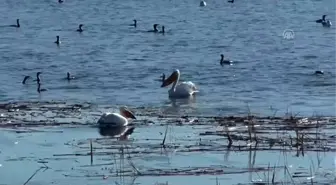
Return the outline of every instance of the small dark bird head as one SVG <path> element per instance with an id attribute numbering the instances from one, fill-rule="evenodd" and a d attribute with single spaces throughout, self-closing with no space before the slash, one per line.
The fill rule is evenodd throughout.
<path id="1" fill-rule="evenodd" d="M 59 40 L 59 36 L 56 36 L 57 40 Z"/>
<path id="2" fill-rule="evenodd" d="M 83 25 L 84 24 L 79 24 L 79 28 L 81 29 Z"/>
<path id="3" fill-rule="evenodd" d="M 42 72 L 37 72 L 36 76 L 37 74 L 37 76 L 38 78 L 41 73 L 42 75 Z"/>
<path id="4" fill-rule="evenodd" d="M 71 73 L 67 72 L 67 79 L 70 80 L 70 74 Z"/>
<path id="5" fill-rule="evenodd" d="M 134 22 L 135 25 L 137 22 L 137 20 L 136 19 L 133 20 Z"/>
<path id="6" fill-rule="evenodd" d="M 322 18 L 322 20 L 325 20 L 326 15 L 323 15 Z"/>
<path id="7" fill-rule="evenodd" d="M 220 55 L 222 60 L 223 58 L 224 60 L 224 55 L 223 54 Z"/>

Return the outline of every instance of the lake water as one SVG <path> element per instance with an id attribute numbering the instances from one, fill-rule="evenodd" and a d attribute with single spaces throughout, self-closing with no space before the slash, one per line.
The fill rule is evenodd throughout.
<path id="1" fill-rule="evenodd" d="M 209 1 L 207 7 L 199 7 L 199 1 L 137 0 L 66 1 L 60 5 L 56 0 L 51 1 L 31 0 L 7 0 L 2 3 L 0 10 L 3 14 L 0 18 L 0 58 L 1 62 L 0 75 L 0 101 L 37 100 L 65 100 L 75 102 L 87 101 L 99 104 L 123 104 L 135 106 L 168 106 L 172 103 L 168 96 L 168 88 L 160 88 L 159 76 L 164 72 L 167 76 L 175 69 L 180 69 L 182 80 L 189 80 L 195 83 L 200 90 L 195 99 L 184 103 L 198 113 L 222 114 L 246 114 L 248 104 L 253 112 L 264 114 L 271 114 L 275 108 L 279 112 L 286 112 L 287 108 L 302 115 L 311 115 L 315 113 L 335 116 L 335 0 L 278 0 L 238 1 L 233 4 L 222 1 Z M 34 77 L 37 71 L 42 71 L 42 86 L 49 90 L 40 95 L 36 91 L 36 86 L 32 80 L 26 85 L 20 84 L 26 74 Z M 332 28 L 325 28 L 314 22 L 326 13 L 333 23 Z M 154 23 L 165 25 L 166 35 L 145 32 L 151 29 Z M 235 62 L 234 65 L 221 67 L 219 63 L 221 53 Z M 283 39 L 283 31 L 290 28 L 295 34 L 294 40 Z M 68 71 L 78 78 L 69 84 L 64 78 Z M 21 28 L 17 29 L 6 25 L 15 24 L 16 18 L 20 18 Z M 139 21 L 136 29 L 129 26 L 134 18 Z M 60 36 L 62 42 L 59 48 L 55 43 L 56 35 Z M 75 32 L 79 24 L 83 24 L 84 33 Z M 316 70 L 326 71 L 324 75 L 313 75 Z"/>

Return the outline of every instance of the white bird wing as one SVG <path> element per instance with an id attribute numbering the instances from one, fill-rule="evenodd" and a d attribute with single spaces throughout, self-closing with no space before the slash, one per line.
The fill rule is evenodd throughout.
<path id="1" fill-rule="evenodd" d="M 107 112 L 102 115 L 98 121 L 98 124 L 107 124 L 111 126 L 126 126 L 128 123 L 127 119 L 122 116 L 118 113 L 111 113 Z"/>
<path id="2" fill-rule="evenodd" d="M 182 82 L 176 87 L 176 91 L 181 92 L 186 92 L 190 94 L 193 94 L 194 92 L 198 92 L 198 91 L 194 83 L 190 81 L 185 81 L 187 82 Z"/>

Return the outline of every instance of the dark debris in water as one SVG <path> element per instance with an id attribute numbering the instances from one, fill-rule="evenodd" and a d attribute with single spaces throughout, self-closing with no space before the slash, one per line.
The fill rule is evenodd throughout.
<path id="1" fill-rule="evenodd" d="M 161 140 L 148 138 L 137 139 L 133 137 L 130 141 L 122 142 L 113 138 L 100 138 L 81 140 L 73 140 L 64 144 L 79 149 L 74 153 L 56 153 L 51 157 L 39 160 L 43 161 L 75 159 L 85 156 L 93 155 L 97 157 L 125 155 L 127 152 L 129 167 L 118 170 L 111 169 L 108 176 L 152 176 L 205 175 L 235 174 L 256 171 L 270 171 L 269 167 L 257 166 L 248 169 L 229 166 L 191 167 L 171 169 L 157 168 L 143 168 L 139 171 L 129 158 L 140 159 L 146 156 L 162 154 L 162 149 L 182 153 L 205 152 L 250 151 L 297 151 L 298 156 L 310 151 L 336 152 L 336 144 L 335 140 L 336 118 L 332 117 L 295 117 L 291 116 L 280 117 L 234 116 L 221 116 L 178 115 L 167 114 L 164 108 L 131 107 L 137 118 L 131 125 L 135 127 L 161 126 L 168 125 L 179 127 L 190 127 L 196 134 L 197 139 L 193 138 L 182 138 L 175 142 L 162 145 Z M 80 104 L 69 104 L 65 102 L 19 102 L 13 103 L 0 104 L 0 128 L 9 129 L 19 134 L 30 132 L 49 132 L 45 127 L 66 126 L 94 126 L 103 112 L 118 111 L 118 107 L 99 106 L 88 103 Z M 106 174 L 94 173 L 80 169 L 86 174 L 70 173 L 63 173 L 67 177 L 76 177 L 105 178 Z M 79 168 L 88 168 L 96 166 L 110 166 L 118 162 L 105 161 L 105 163 L 96 165 L 79 165 Z M 307 177 L 307 174 L 296 174 L 291 178 L 302 177 Z M 91 154 L 89 145 L 92 139 L 93 145 Z M 115 157 L 115 160 L 122 160 L 122 157 Z M 8 160 L 24 160 L 20 158 Z M 54 132 L 62 133 L 62 130 Z"/>

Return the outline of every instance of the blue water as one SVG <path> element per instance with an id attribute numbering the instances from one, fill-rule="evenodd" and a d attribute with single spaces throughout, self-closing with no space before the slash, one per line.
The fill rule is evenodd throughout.
<path id="1" fill-rule="evenodd" d="M 247 113 L 247 103 L 253 112 L 268 114 L 272 113 L 270 106 L 280 112 L 286 112 L 287 108 L 302 115 L 311 115 L 315 112 L 324 115 L 335 115 L 335 0 L 277 0 L 237 1 L 233 4 L 222 1 L 209 1 L 207 7 L 199 7 L 199 1 L 135 0 L 66 1 L 60 5 L 56 0 L 50 1 L 32 0 L 28 1 L 16 0 L 5 0 L 0 7 L 2 14 L 0 18 L 0 64 L 0 102 L 24 100 L 63 100 L 81 102 L 86 101 L 102 104 L 123 104 L 135 106 L 171 106 L 171 101 L 168 97 L 168 88 L 160 88 L 160 82 L 156 81 L 162 73 L 170 74 L 176 68 L 180 69 L 182 80 L 191 80 L 200 88 L 200 93 L 185 106 L 199 113 L 232 114 Z M 20 84 L 25 75 L 35 76 L 37 71 L 42 71 L 43 87 L 49 90 L 40 95 L 36 92 L 36 85 L 32 81 L 26 85 Z M 325 28 L 314 22 L 326 13 L 333 23 L 332 28 Z M 154 23 L 165 25 L 166 35 L 148 33 Z M 221 53 L 235 62 L 234 65 L 221 67 L 219 61 Z M 295 39 L 285 40 L 282 35 L 287 28 L 295 31 Z M 64 78 L 69 70 L 78 79 L 68 83 Z M 5 25 L 15 24 L 16 18 L 20 18 L 21 28 L 17 29 Z M 139 21 L 136 29 L 129 26 L 134 18 Z M 59 48 L 55 43 L 56 35 L 60 36 L 62 42 Z M 315 70 L 325 70 L 325 75 L 320 76 L 314 75 Z M 83 24 L 84 33 L 75 32 L 79 24 Z"/>

